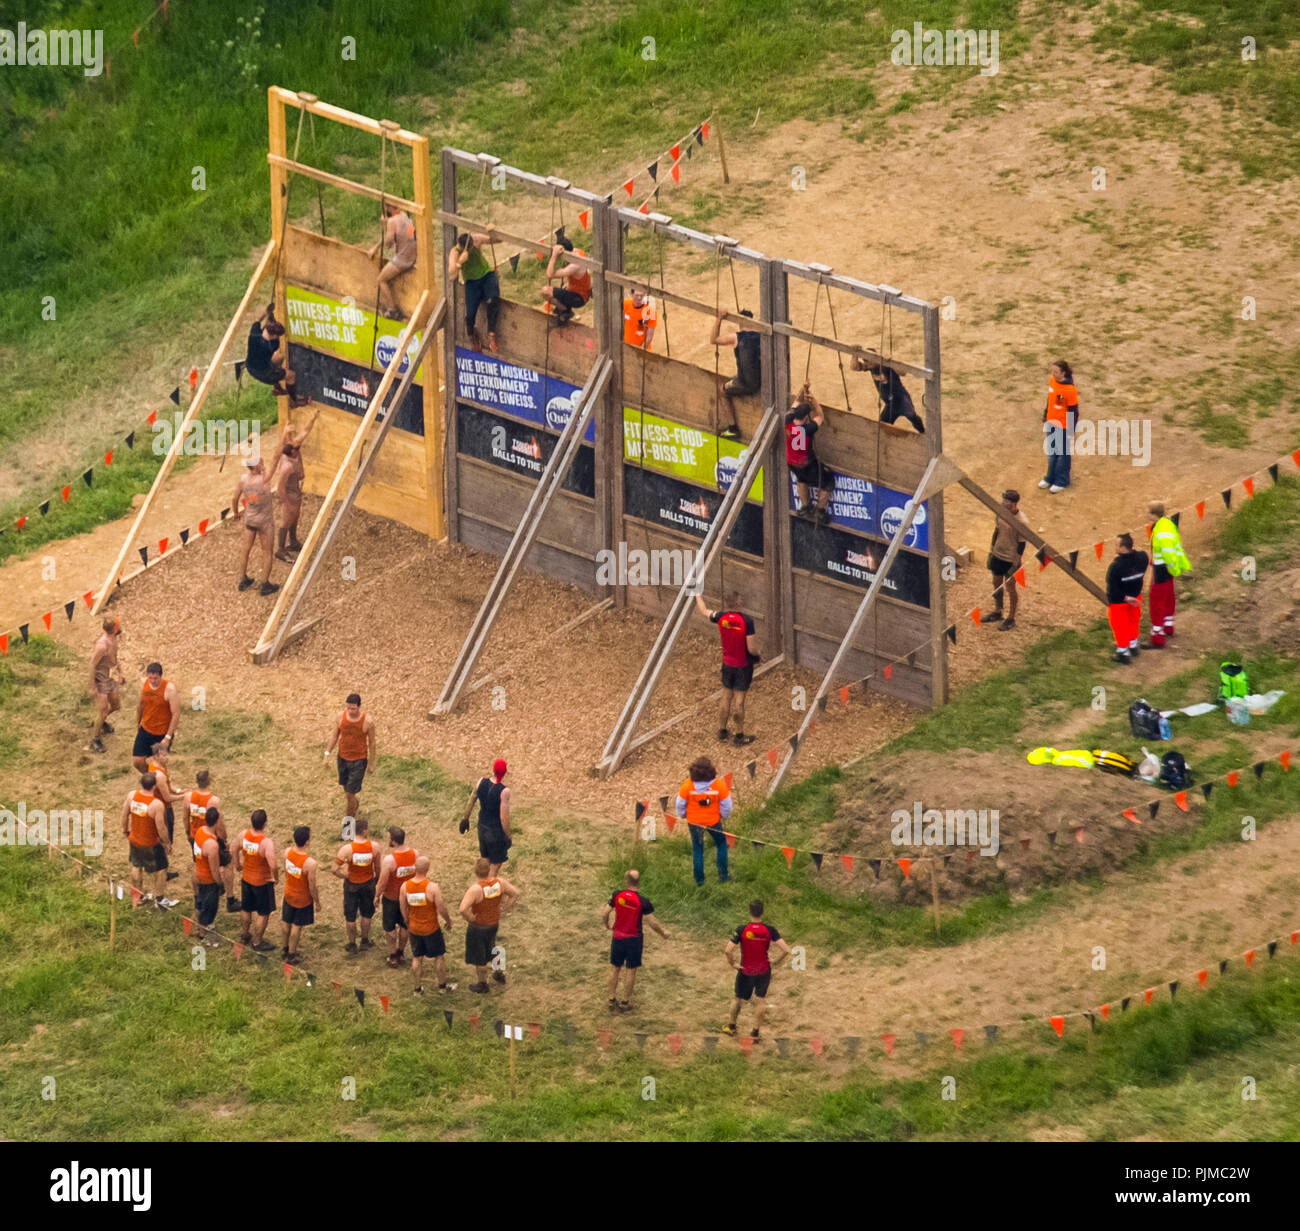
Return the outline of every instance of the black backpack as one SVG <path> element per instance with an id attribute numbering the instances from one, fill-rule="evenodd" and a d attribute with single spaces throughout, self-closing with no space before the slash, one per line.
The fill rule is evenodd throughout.
<path id="1" fill-rule="evenodd" d="M 1191 785 L 1191 774 L 1181 753 L 1171 750 L 1163 755 L 1160 772 L 1160 782 L 1171 789 L 1181 790 Z"/>
<path id="2" fill-rule="evenodd" d="M 1162 739 L 1160 727 L 1160 712 L 1152 707 L 1145 699 L 1138 699 L 1130 705 L 1129 715 L 1131 731 L 1134 738 L 1140 740 L 1158 740 Z"/>

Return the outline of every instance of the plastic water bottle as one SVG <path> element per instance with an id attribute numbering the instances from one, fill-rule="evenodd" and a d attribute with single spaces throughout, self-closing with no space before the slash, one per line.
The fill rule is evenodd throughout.
<path id="1" fill-rule="evenodd" d="M 1241 698 L 1234 697 L 1227 700 L 1227 713 L 1230 721 L 1237 725 L 1248 725 L 1250 721 L 1250 714 Z"/>
<path id="2" fill-rule="evenodd" d="M 1171 726 L 1168 718 L 1161 714 L 1159 718 L 1159 736 L 1161 740 L 1166 741 L 1171 738 Z"/>

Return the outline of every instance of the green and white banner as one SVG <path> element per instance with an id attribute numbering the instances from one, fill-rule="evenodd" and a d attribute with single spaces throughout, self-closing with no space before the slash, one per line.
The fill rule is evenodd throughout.
<path id="1" fill-rule="evenodd" d="M 651 413 L 624 407 L 624 462 L 659 470 L 702 487 L 725 492 L 730 486 L 748 449 L 746 444 L 680 424 Z M 761 470 L 751 488 L 748 498 L 761 503 L 763 496 L 763 478 Z"/>
<path id="2" fill-rule="evenodd" d="M 384 370 L 395 354 L 397 342 L 405 326 L 404 322 L 375 315 L 372 311 L 289 284 L 285 288 L 287 316 L 286 331 L 291 342 L 329 353 L 363 367 Z M 416 332 L 408 347 L 408 356 L 413 357 L 418 348 L 421 336 Z M 418 381 L 424 382 L 424 370 L 422 366 L 415 376 Z M 397 375 L 403 375 L 407 365 L 404 361 Z"/>

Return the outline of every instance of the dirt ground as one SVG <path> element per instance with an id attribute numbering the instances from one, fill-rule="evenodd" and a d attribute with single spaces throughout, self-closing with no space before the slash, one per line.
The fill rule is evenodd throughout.
<path id="1" fill-rule="evenodd" d="M 1019 103 L 950 123 L 947 106 L 929 105 L 894 116 L 886 133 L 799 121 L 757 138 L 733 122 L 726 132 L 732 177 L 714 224 L 754 246 L 953 303 L 957 316 L 944 324 L 944 449 L 986 488 L 1020 487 L 1029 521 L 1099 576 L 1091 542 L 1140 525 L 1149 496 L 1179 508 L 1299 445 L 1288 401 L 1251 426 L 1249 447 L 1228 450 L 1164 419 L 1182 407 L 1184 383 L 1211 362 L 1224 368 L 1296 336 L 1296 303 L 1280 298 L 1259 321 L 1229 337 L 1236 302 L 1220 303 L 1206 264 L 1275 286 L 1297 277 L 1296 184 L 1243 185 L 1225 171 L 1188 174 L 1178 160 L 1198 127 L 1221 124 L 1213 103 L 1174 98 L 1141 67 L 1112 81 L 1084 48 L 1053 52 L 1053 76 L 1028 77 Z M 630 829 L 633 802 L 670 791 L 697 750 L 714 751 L 714 716 L 704 709 L 638 753 L 610 784 L 588 775 L 657 630 L 644 616 L 609 611 L 556 638 L 550 634 L 594 600 L 534 574 L 517 582 L 482 661 L 505 689 L 503 710 L 481 688 L 449 719 L 426 719 L 496 565 L 492 559 L 354 512 L 335 551 L 358 559 L 357 581 L 343 581 L 333 559 L 306 608 L 325 619 L 267 669 L 247 660 L 272 601 L 234 591 L 237 529 L 224 527 L 124 588 L 114 606 L 127 628 L 122 658 L 129 677 L 159 657 L 185 688 L 205 686 L 209 706 L 268 712 L 277 725 L 271 754 L 293 774 L 308 774 L 343 694 L 357 688 L 378 720 L 381 752 L 425 755 L 467 781 L 504 754 L 535 834 L 515 873 L 534 901 L 511 924 L 518 980 L 505 1003 L 531 1018 L 602 1007 L 589 910 L 564 895 L 569 862 L 591 857 L 555 817 L 562 812 L 613 835 Z M 854 1033 L 1004 1022 L 1093 1004 L 1233 953 L 1292 926 L 1300 863 L 1295 821 L 1269 825 L 1255 843 L 1202 851 L 1138 875 L 1111 871 L 1104 888 L 1043 913 L 1034 924 L 947 950 L 892 949 L 828 962 L 780 997 L 779 1030 Z M 1041 412 L 1047 365 L 1058 356 L 1073 361 L 1085 415 L 1150 419 L 1154 446 L 1149 467 L 1121 458 L 1076 458 L 1074 486 L 1055 498 L 1039 492 Z M 955 688 L 1014 656 L 1040 633 L 1099 615 L 1096 605 L 1055 568 L 1039 575 L 1033 563 L 1017 632 L 980 631 L 959 616 L 981 599 L 986 575 L 967 569 L 949 590 L 949 617 L 960 624 L 951 666 Z M 0 567 L 0 626 L 11 627 L 99 584 L 126 529 L 119 523 Z M 722 980 L 714 940 L 687 936 L 651 957 L 663 966 L 649 1029 L 714 1025 Z M 917 715 L 877 697 L 856 697 L 845 712 L 834 702 L 799 762 L 799 771 L 864 754 L 905 729 Z M 777 669 L 752 694 L 750 726 L 761 738 L 746 755 L 718 756 L 724 771 L 760 757 L 756 783 L 736 775 L 742 802 L 758 797 L 768 772 L 763 753 L 797 727 L 790 687 L 816 684 L 810 673 Z M 219 511 L 235 485 L 212 461 L 173 478 L 140 537 L 150 544 Z M 698 699 L 697 661 L 716 662 L 715 636 L 701 622 L 684 638 L 644 723 L 647 727 Z M 1015 795 L 1036 856 L 1053 816 L 1074 803 L 1044 775 Z M 948 501 L 948 540 L 982 558 L 991 518 L 957 495 Z M 673 355 L 712 365 L 700 319 L 674 316 Z M 879 345 L 879 312 L 837 302 L 839 333 Z M 674 253 L 669 282 L 711 302 L 715 275 Z M 451 865 L 464 855 L 429 817 L 411 819 L 417 843 Z M 1172 137 L 1142 123 L 1138 108 L 1176 105 L 1187 127 Z M 1279 620 L 1294 638 L 1294 586 L 1275 609 L 1240 612 L 1262 630 Z M 828 402 L 842 401 L 835 363 L 814 355 L 811 380 Z M 84 656 L 94 636 L 82 613 L 54 631 Z M 1109 134 L 1066 146 L 1048 134 L 1075 118 Z M 252 765 L 221 769 L 250 798 L 260 788 Z M 1213 521 L 1183 525 L 1193 555 L 1208 546 Z M 599 186 L 609 173 L 576 165 L 548 170 Z M 1090 949 L 1100 943 L 1112 954 L 1108 974 L 1091 973 Z M 870 406 L 865 377 L 849 374 L 854 407 Z M 811 291 L 795 286 L 795 320 L 811 318 Z M 807 190 L 792 192 L 785 167 L 806 167 Z M 1104 194 L 1089 187 L 1095 164 L 1111 168 Z M 895 354 L 905 355 L 908 327 L 895 316 Z M 41 580 L 41 556 L 55 559 L 57 580 Z M 346 969 L 335 951 L 319 973 Z M 293 781 L 273 787 L 293 807 Z M 991 86 L 974 78 L 964 102 Z M 888 768 L 898 785 L 908 766 Z"/>

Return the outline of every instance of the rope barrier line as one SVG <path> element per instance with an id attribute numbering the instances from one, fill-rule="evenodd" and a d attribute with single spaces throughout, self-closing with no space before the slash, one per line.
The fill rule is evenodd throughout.
<path id="1" fill-rule="evenodd" d="M 1173 979 L 1164 979 L 1092 1007 L 1047 1015 L 1036 1013 L 1007 1022 L 980 1025 L 988 1047 L 1010 1031 L 1036 1029 L 1040 1034 L 1045 1023 L 1057 1039 L 1064 1038 L 1067 1022 L 1073 1019 L 1086 1020 L 1095 1034 L 1098 1021 L 1109 1022 L 1116 1003 L 1122 1015 L 1131 1007 L 1150 1007 L 1160 986 L 1168 989 L 1173 1004 L 1180 987 L 1189 982 L 1201 989 L 1206 989 L 1212 969 L 1222 978 L 1233 959 L 1221 958 Z M 833 1039 L 821 1034 L 771 1037 L 778 1058 L 789 1059 L 791 1043 L 803 1045 L 818 1059 L 835 1046 L 851 1059 L 858 1059 L 865 1041 L 892 1059 L 900 1036 L 898 1030 L 879 1034 L 872 1041 L 861 1035 L 843 1035 Z M 110 948 L 114 942 L 116 927 L 115 902 L 126 900 L 128 890 L 134 911 L 144 903 L 141 891 L 64 850 L 46 834 L 43 840 L 27 840 L 31 826 L 15 817 L 25 846 L 46 846 L 50 860 L 56 852 L 77 866 L 79 881 L 88 867 L 93 881 L 106 885 L 110 899 Z M 530 1040 L 537 1040 L 544 1029 L 559 1027 L 567 1045 L 573 1045 L 582 1031 L 567 1020 L 546 1021 L 528 1020 L 514 1025 L 499 1017 L 492 1022 L 494 1033 L 502 1038 L 522 1041 L 525 1024 Z M 618 1032 L 619 1044 L 633 1043 L 642 1051 L 652 1041 L 666 1043 L 674 1056 L 681 1052 L 684 1039 L 697 1035 L 694 1027 L 663 1032 Z M 1253 971 L 1257 956 L 1262 952 L 1272 961 L 1285 940 L 1291 950 L 1300 944 L 1300 926 L 1246 949 L 1238 955 L 1245 969 Z M 957 1026 L 910 1032 L 921 1053 L 927 1052 L 931 1040 L 946 1033 L 960 1053 L 968 1028 Z M 299 972 L 307 988 L 315 990 L 324 982 L 314 972 L 280 962 L 287 986 Z M 223 945 L 229 945 L 237 963 L 250 948 L 221 934 L 214 928 L 206 928 Z M 604 1053 L 616 1035 L 612 1029 L 596 1028 L 591 1031 L 598 1048 Z M 699 1032 L 700 1051 L 713 1055 L 720 1037 L 717 1033 Z M 385 1016 L 391 1015 L 392 994 L 381 993 L 370 996 L 378 1001 Z M 199 925 L 193 918 L 180 913 L 183 934 L 190 938 Z M 738 1035 L 735 1039 L 739 1051 L 751 1056 L 754 1039 Z M 461 1011 L 476 1035 L 485 1015 Z M 365 1007 L 368 989 L 353 985 L 353 995 L 361 1009 Z M 457 1010 L 441 1010 L 448 1029 L 452 1030 Z M 342 999 L 343 984 L 338 980 L 328 980 L 338 1002 Z M 256 954 L 261 968 L 268 971 L 272 965 L 265 954 Z"/>
<path id="2" fill-rule="evenodd" d="M 734 849 L 741 841 L 747 841 L 757 850 L 769 847 L 781 850 L 792 868 L 795 854 L 808 855 L 819 873 L 826 859 L 840 860 L 847 876 L 852 876 L 855 863 L 864 862 L 871 866 L 878 881 L 881 868 L 888 863 L 898 863 L 905 881 L 911 880 L 910 870 L 919 865 L 934 865 L 941 857 L 933 855 L 900 857 L 889 850 L 871 854 L 807 848 L 777 839 L 738 834 L 714 826 L 710 830 L 725 835 L 728 847 Z M 1222 783 L 1235 790 L 1247 770 L 1253 771 L 1257 780 L 1262 780 L 1264 769 L 1275 760 L 1281 765 L 1283 773 L 1290 772 L 1293 757 L 1300 760 L 1300 747 L 1280 751 L 1244 766 L 1223 772 L 1195 786 L 1169 794 L 1175 807 L 1188 814 L 1190 792 L 1198 789 L 1205 800 L 1209 800 L 1215 787 Z M 1120 815 L 1127 823 L 1141 825 L 1142 821 L 1136 812 L 1139 807 L 1146 811 L 1150 820 L 1155 819 L 1164 800 L 1163 796 L 1123 810 Z M 661 795 L 659 799 L 660 810 L 670 833 L 674 837 L 677 824 L 688 826 L 688 822 L 668 809 L 674 795 Z M 1057 835 L 1067 829 L 1081 845 L 1089 825 L 1067 825 L 1057 830 L 1045 831 L 1049 846 L 1055 846 Z M 633 822 L 638 824 L 650 811 L 649 801 L 635 801 Z M 1021 850 L 1029 850 L 1032 840 L 1032 836 L 1016 838 Z M 966 864 L 971 864 L 978 851 L 973 846 L 966 849 Z M 943 867 L 955 856 L 954 852 L 941 855 Z M 730 789 L 735 774 L 721 774 Z"/>

